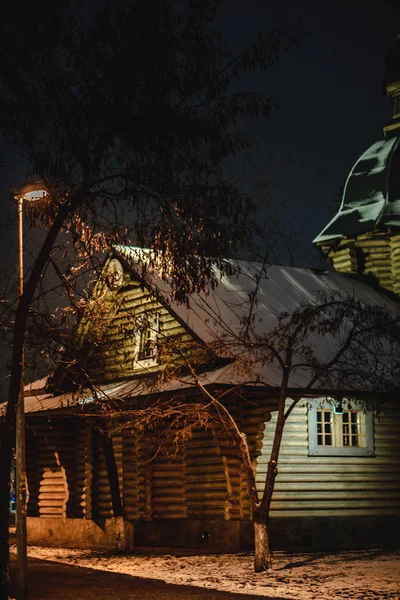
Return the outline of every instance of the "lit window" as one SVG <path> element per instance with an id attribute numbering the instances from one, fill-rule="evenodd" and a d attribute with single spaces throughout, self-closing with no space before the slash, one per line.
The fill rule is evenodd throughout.
<path id="1" fill-rule="evenodd" d="M 159 314 L 154 315 L 146 315 L 145 317 L 141 318 L 139 328 L 136 337 L 136 352 L 137 360 L 144 366 L 150 366 L 157 363 L 157 342 L 159 331 Z"/>
<path id="2" fill-rule="evenodd" d="M 308 413 L 309 455 L 351 455 L 370 456 L 374 454 L 373 443 L 373 419 L 372 410 L 368 410 L 356 401 L 344 399 L 339 402 L 332 399 L 315 399 L 309 400 Z"/>

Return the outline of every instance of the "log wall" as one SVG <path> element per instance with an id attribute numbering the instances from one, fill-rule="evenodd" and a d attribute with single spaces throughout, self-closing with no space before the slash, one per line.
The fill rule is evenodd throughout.
<path id="1" fill-rule="evenodd" d="M 343 237 L 340 241 L 334 240 L 330 243 L 324 242 L 319 245 L 323 253 L 332 260 L 335 270 L 346 273 L 372 275 L 383 287 L 400 295 L 400 235 L 376 232 L 362 234 L 354 237 Z"/>
<path id="2" fill-rule="evenodd" d="M 307 402 L 302 400 L 293 411 L 285 426 L 282 443 L 275 489 L 271 507 L 271 517 L 355 517 L 400 515 L 400 415 L 394 404 L 383 405 L 380 411 L 374 415 L 375 447 L 375 457 L 331 456 L 308 456 Z M 262 453 L 257 462 L 257 480 L 260 491 L 264 484 L 276 418 L 275 414 L 266 426 Z"/>
<path id="3" fill-rule="evenodd" d="M 87 327 L 85 346 L 85 351 L 87 355 L 85 368 L 96 381 L 103 383 L 137 374 L 146 375 L 154 373 L 182 362 L 181 354 L 189 357 L 195 354 L 203 357 L 204 351 L 179 322 L 135 280 L 131 279 L 126 285 L 116 292 L 109 291 L 101 302 L 101 308 L 104 314 L 97 327 L 93 325 Z M 144 315 L 158 315 L 159 322 L 158 341 L 158 360 L 138 361 L 138 324 Z"/>
<path id="4" fill-rule="evenodd" d="M 189 440 L 176 446 L 160 444 L 161 432 L 157 430 L 146 433 L 127 427 L 113 435 L 113 445 L 125 518 L 130 521 L 164 519 L 241 520 L 250 518 L 247 474 L 244 468 L 239 444 L 223 429 L 217 433 L 201 430 L 195 431 Z M 28 440 L 28 484 L 30 492 L 28 507 L 29 515 L 54 518 L 77 517 L 102 521 L 112 516 L 111 493 L 101 435 L 93 426 L 89 427 L 83 419 L 60 419 L 55 420 L 35 419 L 30 426 Z M 270 416 L 273 405 L 265 400 L 245 403 L 232 399 L 230 409 L 248 439 L 250 451 L 254 460 L 261 451 L 264 423 Z"/>
<path id="5" fill-rule="evenodd" d="M 85 443 L 80 434 L 80 424 L 71 419 L 58 420 L 51 423 L 46 419 L 35 419 L 34 423 L 30 424 L 27 431 L 27 479 L 29 496 L 27 510 L 29 516 L 72 518 L 81 517 L 83 513 L 82 506 L 82 497 L 84 485 L 84 465 L 83 460 Z"/>

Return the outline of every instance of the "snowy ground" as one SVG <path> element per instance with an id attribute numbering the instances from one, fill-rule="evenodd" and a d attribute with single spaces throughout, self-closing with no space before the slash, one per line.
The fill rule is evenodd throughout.
<path id="1" fill-rule="evenodd" d="M 388 551 L 375 550 L 361 551 L 351 551 L 327 554 L 293 554 L 275 553 L 273 570 L 269 573 L 254 574 L 251 554 L 194 556 L 190 555 L 177 556 L 171 555 L 140 554 L 118 555 L 102 551 L 98 551 L 30 546 L 28 555 L 36 558 L 128 574 L 136 576 L 163 580 L 170 583 L 197 586 L 240 593 L 300 600 L 331 600 L 335 598 L 341 599 L 374 600 L 381 599 L 400 600 L 400 550 Z"/>

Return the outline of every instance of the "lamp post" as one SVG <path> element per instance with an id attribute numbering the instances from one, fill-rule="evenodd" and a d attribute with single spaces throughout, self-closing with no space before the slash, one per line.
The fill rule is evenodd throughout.
<path id="1" fill-rule="evenodd" d="M 17 552 L 17 600 L 27 600 L 27 544 L 26 511 L 27 507 L 26 498 L 27 494 L 26 477 L 25 427 L 24 394 L 24 355 L 22 350 L 20 391 L 17 408 L 16 423 L 16 446 L 15 450 L 16 460 L 16 530 Z M 23 246 L 23 208 L 24 202 L 34 202 L 45 197 L 47 193 L 43 188 L 43 184 L 39 182 L 33 182 L 9 190 L 17 203 L 17 270 L 18 290 L 19 298 L 24 293 Z"/>

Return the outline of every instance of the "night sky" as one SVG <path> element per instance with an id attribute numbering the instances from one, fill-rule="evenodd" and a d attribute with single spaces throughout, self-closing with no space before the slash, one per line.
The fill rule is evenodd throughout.
<path id="1" fill-rule="evenodd" d="M 301 50 L 293 48 L 283 55 L 281 61 L 266 74 L 258 75 L 245 83 L 247 88 L 274 93 L 280 111 L 266 120 L 249 125 L 257 137 L 258 149 L 252 153 L 250 171 L 271 186 L 270 197 L 283 219 L 292 225 L 297 237 L 296 258 L 300 266 L 321 266 L 319 255 L 313 248 L 311 241 L 332 217 L 335 210 L 335 197 L 356 159 L 374 142 L 382 137 L 381 125 L 391 118 L 391 105 L 383 93 L 384 59 L 386 47 L 400 30 L 400 2 L 383 1 L 372 3 L 356 1 L 325 2 L 282 0 L 278 3 L 256 0 L 227 0 L 220 16 L 220 25 L 230 46 L 240 50 L 258 29 L 266 31 L 280 18 L 286 18 L 289 26 L 300 26 L 303 30 L 299 35 Z M 23 163 L 11 149 L 2 158 L 0 173 L 1 216 L 12 209 L 7 188 L 23 181 L 25 175 Z M 1 229 L 0 252 L 13 241 L 14 232 L 11 226 L 9 231 Z"/>
<path id="2" fill-rule="evenodd" d="M 259 24 L 267 23 L 270 16 L 287 17 L 290 24 L 302 26 L 304 31 L 299 37 L 302 49 L 289 51 L 269 74 L 258 79 L 261 88 L 270 90 L 275 94 L 279 107 L 279 113 L 260 125 L 257 131 L 260 149 L 257 158 L 266 178 L 272 182 L 272 201 L 278 205 L 284 203 L 283 215 L 291 222 L 297 235 L 298 246 L 297 259 L 302 266 L 320 266 L 319 254 L 313 248 L 311 242 L 330 219 L 338 206 L 335 198 L 355 161 L 371 144 L 383 137 L 381 126 L 391 118 L 391 104 L 383 92 L 385 49 L 400 31 L 400 2 L 386 1 L 373 3 L 354 1 L 325 2 L 284 0 L 271 13 L 271 3 L 252 0 L 245 2 L 236 0 L 228 5 L 233 9 L 228 24 L 235 36 L 251 29 L 254 15 L 259 14 Z"/>

